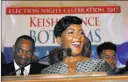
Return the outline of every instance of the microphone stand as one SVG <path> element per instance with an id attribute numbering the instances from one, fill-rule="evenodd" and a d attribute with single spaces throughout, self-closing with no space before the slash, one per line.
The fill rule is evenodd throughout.
<path id="1" fill-rule="evenodd" d="M 32 61 L 26 64 L 14 71 L 7 75 L 13 75 L 11 74 L 15 73 L 21 69 L 27 66 L 32 63 L 39 61 L 39 60 L 47 58 L 49 55 L 45 56 L 44 56 L 38 59 Z M 66 49 L 64 48 L 61 49 L 53 53 L 54 54 L 60 51 L 64 50 L 68 50 L 68 51 L 72 49 L 68 48 Z"/>

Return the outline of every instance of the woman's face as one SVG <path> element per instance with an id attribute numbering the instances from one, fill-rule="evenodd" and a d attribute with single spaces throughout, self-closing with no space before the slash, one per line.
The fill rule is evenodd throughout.
<path id="1" fill-rule="evenodd" d="M 81 54 L 83 49 L 83 47 L 85 43 L 85 39 L 86 39 L 83 31 L 81 27 L 81 25 L 73 24 L 69 26 L 62 34 L 60 38 L 61 38 L 61 43 L 63 48 L 71 48 L 72 52 L 72 56 L 76 56 Z"/>

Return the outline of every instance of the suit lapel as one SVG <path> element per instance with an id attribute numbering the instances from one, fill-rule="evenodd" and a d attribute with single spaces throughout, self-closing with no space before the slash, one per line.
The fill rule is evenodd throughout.
<path id="1" fill-rule="evenodd" d="M 32 74 L 33 70 L 32 72 L 32 65 L 31 63 L 29 74 Z"/>
<path id="2" fill-rule="evenodd" d="M 30 74 L 35 74 L 35 70 L 37 69 L 34 69 L 33 64 L 31 64 L 30 69 L 29 75 Z"/>
<path id="3" fill-rule="evenodd" d="M 15 71 L 14 63 L 12 62 L 8 64 L 6 70 L 7 68 L 6 72 L 7 70 L 7 74 L 9 74 Z M 16 75 L 16 73 L 11 74 L 14 75 Z"/>

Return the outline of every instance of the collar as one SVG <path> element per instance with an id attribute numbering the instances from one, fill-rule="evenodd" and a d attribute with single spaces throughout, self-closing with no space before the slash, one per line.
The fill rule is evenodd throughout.
<path id="1" fill-rule="evenodd" d="M 19 69 L 20 68 L 17 64 L 14 58 L 14 64 L 15 70 Z M 24 67 L 27 72 L 29 73 L 30 69 L 30 63 L 28 66 Z"/>

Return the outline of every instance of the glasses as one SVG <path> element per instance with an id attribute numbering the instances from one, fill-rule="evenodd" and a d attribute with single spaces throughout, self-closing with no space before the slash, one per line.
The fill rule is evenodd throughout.
<path id="1" fill-rule="evenodd" d="M 34 52 L 31 50 L 25 50 L 21 48 L 20 48 L 16 49 L 17 54 L 18 53 L 21 53 L 30 54 L 30 55 Z"/>

